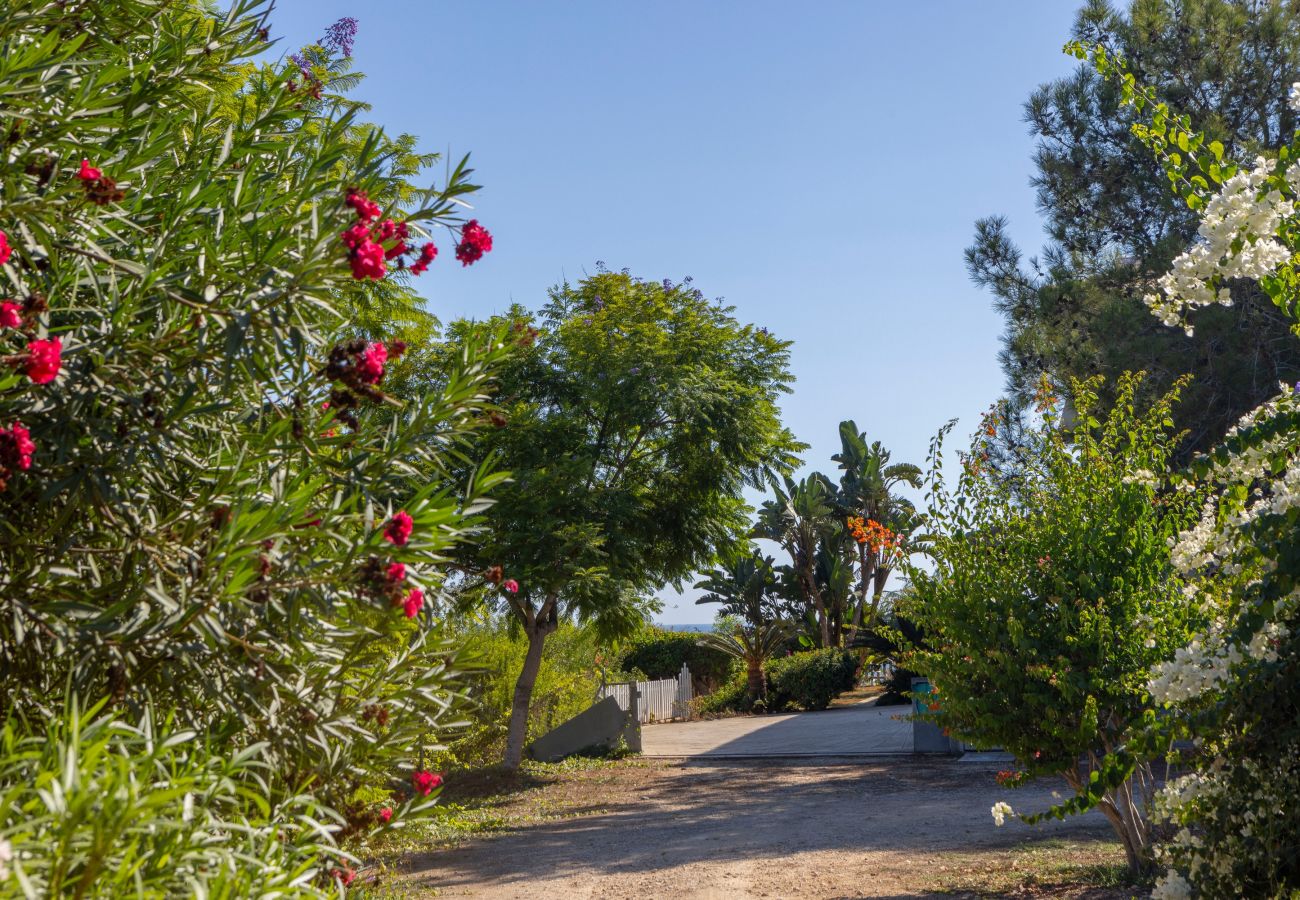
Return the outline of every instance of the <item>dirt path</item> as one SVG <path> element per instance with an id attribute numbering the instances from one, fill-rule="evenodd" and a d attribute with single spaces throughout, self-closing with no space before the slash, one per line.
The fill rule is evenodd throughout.
<path id="1" fill-rule="evenodd" d="M 1081 891 L 1059 886 L 1063 870 L 1123 859 L 1099 814 L 1031 827 L 1014 820 L 996 829 L 989 813 L 993 803 L 1002 799 L 1028 811 L 1051 805 L 1050 784 L 1011 791 L 997 786 L 990 766 L 967 761 L 859 760 L 846 761 L 636 761 L 568 776 L 510 804 L 527 803 L 526 827 L 445 850 L 412 856 L 404 885 L 423 897 L 473 897 L 482 900 L 551 897 L 563 900 L 668 898 L 682 900 L 771 898 L 928 897 L 972 883 L 998 885 L 1017 896 L 1128 897 L 1132 892 Z"/>

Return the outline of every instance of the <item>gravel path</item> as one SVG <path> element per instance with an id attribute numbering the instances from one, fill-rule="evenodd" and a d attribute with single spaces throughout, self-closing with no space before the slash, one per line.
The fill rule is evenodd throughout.
<path id="1" fill-rule="evenodd" d="M 453 849 L 416 855 L 403 882 L 420 897 L 469 897 L 492 900 L 552 897 L 564 900 L 670 898 L 674 900 L 774 898 L 929 897 L 950 865 L 1012 865 L 1008 851 L 1054 839 L 1052 852 L 1082 852 L 1109 859 L 1110 828 L 1098 813 L 1029 828 L 1016 820 L 996 829 L 988 810 L 999 799 L 1029 811 L 1051 805 L 1051 785 L 1031 785 L 1011 792 L 995 784 L 996 767 L 987 763 L 905 759 L 882 760 L 736 760 L 642 761 L 581 773 L 549 785 L 528 801 L 532 822 L 519 830 L 477 839 Z M 1114 896 L 1054 892 L 1029 896 Z"/>

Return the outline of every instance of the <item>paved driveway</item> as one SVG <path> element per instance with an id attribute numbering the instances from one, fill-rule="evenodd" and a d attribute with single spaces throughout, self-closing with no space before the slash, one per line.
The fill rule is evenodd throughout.
<path id="1" fill-rule="evenodd" d="M 650 757 L 695 757 L 718 758 L 772 757 L 842 757 L 911 754 L 913 745 L 911 723 L 901 719 L 911 712 L 907 705 L 880 707 L 862 703 L 823 711 L 757 716 L 742 716 L 704 721 L 645 725 L 642 729 L 643 755 Z"/>

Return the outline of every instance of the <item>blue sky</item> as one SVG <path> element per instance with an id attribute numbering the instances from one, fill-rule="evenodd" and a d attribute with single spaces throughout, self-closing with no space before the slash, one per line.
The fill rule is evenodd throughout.
<path id="1" fill-rule="evenodd" d="M 1043 236 L 1030 185 L 1032 147 L 1020 106 L 1034 86 L 1071 70 L 1061 50 L 1077 7 L 1075 2 L 867 2 L 513 2 L 279 0 L 271 21 L 284 53 L 316 40 L 335 19 L 350 14 L 361 23 L 353 57 L 367 79 L 355 96 L 374 105 L 372 119 L 393 132 L 415 133 L 425 151 L 471 152 L 479 184 L 476 215 L 494 234 L 495 248 L 481 263 L 462 270 L 446 252 L 419 284 L 438 317 L 486 316 L 516 301 L 539 306 L 548 286 L 604 263 L 650 279 L 694 277 L 697 287 L 736 306 L 736 315 L 793 341 L 794 392 L 783 404 L 786 423 L 809 445 L 807 468 L 833 472 L 839 420 L 849 418 L 893 451 L 895 460 L 923 463 L 930 437 L 948 419 L 958 417 L 962 436 L 1003 389 L 996 357 L 1002 321 L 965 273 L 963 254 L 979 216 L 1007 214 L 1013 236 L 1029 251 L 1039 248 Z M 714 609 L 670 598 L 662 622 L 709 622 Z"/>

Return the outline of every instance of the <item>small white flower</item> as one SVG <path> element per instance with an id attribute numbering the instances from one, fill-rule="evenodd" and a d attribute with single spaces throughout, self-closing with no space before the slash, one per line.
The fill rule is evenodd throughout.
<path id="1" fill-rule="evenodd" d="M 991 811 L 996 826 L 1002 826 L 1007 816 L 1015 816 L 1014 812 L 1011 806 L 1004 802 L 999 801 L 992 806 Z"/>

